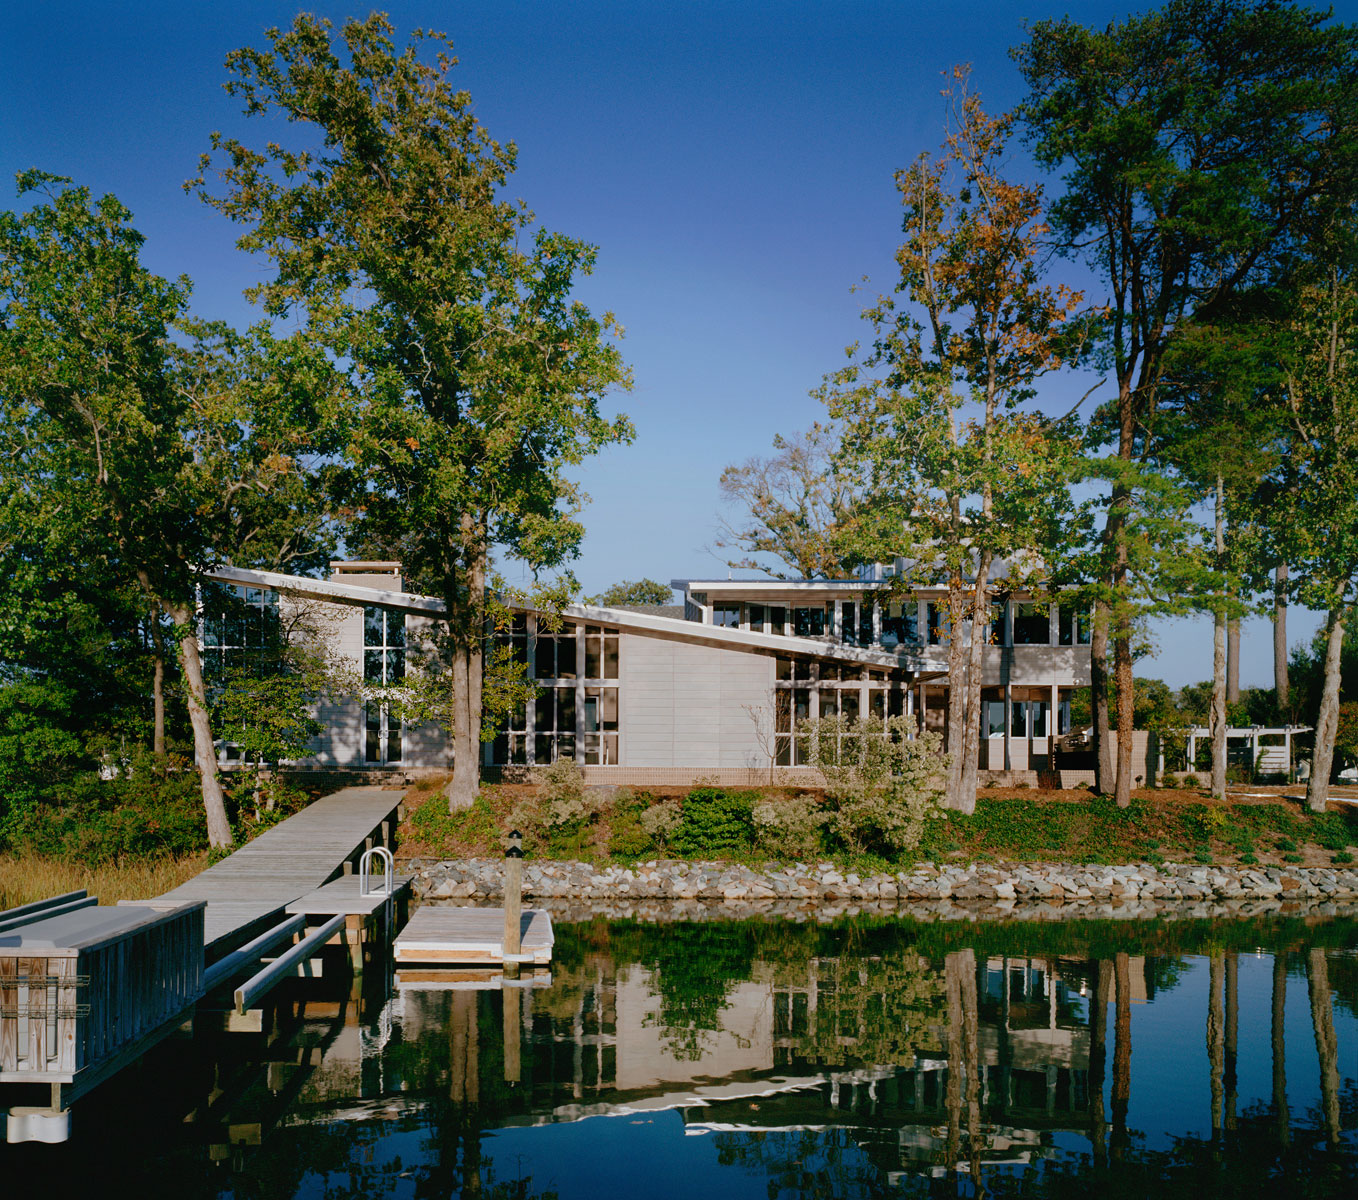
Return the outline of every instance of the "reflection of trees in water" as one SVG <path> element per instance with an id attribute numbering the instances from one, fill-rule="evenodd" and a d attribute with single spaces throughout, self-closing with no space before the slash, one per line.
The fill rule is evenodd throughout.
<path id="1" fill-rule="evenodd" d="M 769 1132 L 721 1131 L 714 1135 L 719 1164 L 767 1178 L 767 1195 L 792 1200 L 803 1197 L 830 1200 L 861 1197 L 868 1199 L 898 1195 L 881 1163 L 875 1161 L 859 1140 L 859 1131 L 833 1127 L 814 1131 L 773 1131 Z"/>

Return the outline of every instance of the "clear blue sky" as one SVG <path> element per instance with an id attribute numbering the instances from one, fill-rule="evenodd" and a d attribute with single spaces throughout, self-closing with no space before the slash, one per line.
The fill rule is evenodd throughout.
<path id="1" fill-rule="evenodd" d="M 800 431 L 823 414 L 808 393 L 860 335 L 861 277 L 889 287 L 900 222 L 892 173 L 941 140 L 943 75 L 956 63 L 972 63 L 973 83 L 993 111 L 1020 100 L 1022 86 L 1007 51 L 1024 38 L 1024 23 L 1065 11 L 1038 3 L 809 2 L 447 0 L 386 5 L 400 33 L 421 26 L 449 32 L 461 62 L 455 73 L 494 138 L 518 143 L 520 166 L 512 186 L 546 224 L 599 245 L 599 267 L 580 293 L 594 308 L 614 310 L 628 331 L 622 348 L 635 373 L 635 389 L 615 400 L 638 426 L 634 445 L 611 450 L 585 467 L 588 537 L 575 571 L 588 593 L 623 578 L 725 577 L 726 569 L 712 551 L 722 467 L 768 451 L 774 433 Z M 0 201 L 11 205 L 13 172 L 34 165 L 118 196 L 136 215 L 151 270 L 193 278 L 198 312 L 243 323 L 250 317 L 240 291 L 258 277 L 260 267 L 234 249 L 235 228 L 181 190 L 214 129 L 260 138 L 222 89 L 224 54 L 262 41 L 265 27 L 289 23 L 297 5 L 246 1 L 44 2 L 6 5 L 0 57 Z M 1199 620 L 1160 625 L 1156 658 L 1138 669 L 1177 685 L 1210 677 L 1210 627 Z M 1247 624 L 1241 682 L 1271 685 L 1269 625 Z M 1146 7 L 1087 0 L 1074 8 L 1091 25 Z M 369 8 L 320 2 L 310 8 L 339 22 Z M 1309 637 L 1317 621 L 1295 611 L 1291 640 Z M 1056 401 L 1084 388 L 1056 379 L 1046 391 Z M 1351 21 L 1358 1 L 1336 6 Z"/>

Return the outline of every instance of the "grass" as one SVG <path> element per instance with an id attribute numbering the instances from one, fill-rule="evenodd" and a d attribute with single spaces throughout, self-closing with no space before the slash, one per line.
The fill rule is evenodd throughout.
<path id="1" fill-rule="evenodd" d="M 68 859 L 29 855 L 0 854 L 0 910 L 17 906 L 83 888 L 99 898 L 100 904 L 116 904 L 119 900 L 147 899 L 176 887 L 201 871 L 208 865 L 208 855 L 203 853 L 179 857 L 160 857 L 117 861 L 92 865 Z"/>
<path id="2" fill-rule="evenodd" d="M 1086 793 L 1037 791 L 982 792 L 973 815 L 950 813 L 928 824 L 919 851 L 892 865 L 882 861 L 876 869 L 889 869 L 916 861 L 952 862 L 1015 861 L 1105 864 L 1182 862 L 1255 865 L 1345 865 L 1358 850 L 1358 811 L 1311 814 L 1303 805 L 1279 797 L 1256 803 L 1218 803 L 1203 793 L 1179 789 L 1138 791 L 1129 807 L 1120 810 L 1110 798 Z M 533 788 L 521 785 L 485 786 L 473 807 L 451 815 L 439 794 L 442 779 L 418 783 L 407 796 L 408 817 L 398 834 L 403 855 L 440 858 L 495 857 L 503 852 L 503 836 L 514 823 L 523 829 L 525 853 L 534 858 L 626 862 L 655 857 L 684 857 L 651 845 L 638 825 L 638 810 L 630 802 L 601 802 L 590 821 L 572 830 L 548 830 L 532 822 Z M 756 842 L 748 851 L 701 855 L 762 865 L 770 856 Z M 802 860 L 833 859 L 844 870 L 868 870 L 868 865 L 843 854 L 806 855 Z M 637 793 L 642 807 L 660 797 Z"/>

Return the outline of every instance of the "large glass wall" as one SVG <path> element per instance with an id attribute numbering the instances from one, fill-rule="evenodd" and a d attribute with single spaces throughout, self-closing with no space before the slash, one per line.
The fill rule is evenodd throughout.
<path id="1" fill-rule="evenodd" d="M 775 663 L 775 731 L 774 761 L 777 766 L 805 765 L 803 751 L 798 736 L 807 720 L 837 716 L 856 724 L 864 715 L 881 719 L 912 713 L 908 675 L 902 671 L 861 667 L 857 665 L 820 662 L 806 658 L 780 656 Z"/>
<path id="2" fill-rule="evenodd" d="M 538 690 L 533 700 L 513 713 L 491 745 L 491 761 L 495 764 L 545 764 L 568 758 L 589 765 L 611 765 L 620 762 L 619 682 L 620 668 L 620 638 L 618 629 L 600 625 L 563 622 L 555 626 L 530 614 L 522 614 L 524 647 L 523 659 Z M 516 630 L 498 635 L 502 641 L 516 637 Z"/>

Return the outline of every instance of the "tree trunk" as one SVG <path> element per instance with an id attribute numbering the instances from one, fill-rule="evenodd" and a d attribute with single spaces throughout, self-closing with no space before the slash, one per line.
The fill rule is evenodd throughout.
<path id="1" fill-rule="evenodd" d="M 1128 807 L 1131 801 L 1134 718 L 1134 681 L 1132 651 L 1132 635 L 1130 619 L 1120 619 L 1114 640 L 1114 666 L 1117 691 L 1117 761 L 1115 800 L 1118 807 Z"/>
<path id="2" fill-rule="evenodd" d="M 1309 951 L 1308 988 L 1313 1028 L 1319 1063 L 1322 1107 L 1329 1142 L 1333 1147 L 1340 1143 L 1341 1127 L 1338 1061 L 1338 1050 L 1333 1018 L 1333 1009 L 1326 956 L 1323 949 L 1314 948 Z"/>
<path id="3" fill-rule="evenodd" d="M 950 625 L 948 659 L 948 694 L 946 720 L 946 750 L 951 757 L 945 802 L 947 808 L 968 812 L 974 811 L 975 795 L 973 790 L 969 808 L 963 790 L 965 725 L 971 681 L 968 677 L 968 648 L 963 632 L 967 604 L 964 579 L 958 574 L 949 579 L 948 608 Z M 974 633 L 976 623 L 974 616 L 971 625 Z"/>
<path id="4" fill-rule="evenodd" d="M 1275 572 L 1273 635 L 1273 654 L 1276 706 L 1278 719 L 1285 724 L 1290 722 L 1290 686 L 1288 670 L 1287 637 L 1286 627 L 1287 611 L 1288 566 L 1284 563 L 1278 565 Z"/>
<path id="5" fill-rule="evenodd" d="M 1115 958 L 1115 1025 L 1112 1106 L 1112 1132 L 1111 1147 L 1115 1157 L 1120 1157 L 1129 1139 L 1127 1121 L 1130 1102 L 1131 1014 L 1129 955 L 1121 951 Z"/>
<path id="6" fill-rule="evenodd" d="M 1219 606 L 1214 613 L 1213 680 L 1210 715 L 1210 727 L 1212 752 L 1211 791 L 1213 796 L 1224 799 L 1226 790 L 1227 740 L 1226 678 L 1227 624 L 1223 610 Z"/>
<path id="7" fill-rule="evenodd" d="M 470 806 L 478 795 L 480 779 L 481 721 L 485 619 L 486 556 L 484 550 L 475 547 L 477 528 L 469 516 L 462 519 L 463 546 L 469 548 L 463 582 L 447 590 L 452 593 L 447 599 L 453 655 L 452 672 L 453 702 L 453 774 L 445 790 L 451 813 Z"/>
<path id="8" fill-rule="evenodd" d="M 161 626 L 162 611 L 160 606 L 153 602 L 150 611 L 150 635 L 153 653 L 153 755 L 163 762 L 166 754 L 165 733 L 165 699 L 164 695 L 165 673 L 165 655 L 164 632 Z"/>
<path id="9" fill-rule="evenodd" d="M 1101 601 L 1094 604 L 1091 638 L 1091 710 L 1096 761 L 1096 791 L 1102 795 L 1112 794 L 1114 786 L 1114 760 L 1108 699 L 1109 692 L 1108 649 L 1110 616 L 1108 606 Z"/>
<path id="10" fill-rule="evenodd" d="M 1227 624 L 1226 677 L 1226 700 L 1228 704 L 1238 704 L 1240 700 L 1240 691 L 1239 672 L 1241 641 L 1240 617 L 1232 617 Z"/>
<path id="11" fill-rule="evenodd" d="M 963 718 L 962 767 L 959 777 L 960 812 L 974 813 L 978 785 L 981 736 L 981 682 L 983 678 L 986 623 L 980 620 L 980 615 L 989 613 L 990 596 L 988 582 L 992 556 L 989 551 L 982 551 L 979 557 L 973 600 L 973 616 L 970 628 L 967 673 L 968 685 L 966 709 Z"/>
<path id="12" fill-rule="evenodd" d="M 1272 1077 L 1273 1106 L 1278 1138 L 1281 1145 L 1286 1146 L 1290 1139 L 1290 1115 L 1286 1091 L 1285 1050 L 1285 1019 L 1287 976 L 1286 953 L 1276 949 L 1274 953 L 1272 980 L 1271 1019 Z"/>
<path id="13" fill-rule="evenodd" d="M 192 609 L 186 605 L 166 605 L 166 611 L 176 626 L 176 638 L 188 710 L 194 739 L 195 759 L 200 775 L 203 801 L 206 814 L 209 843 L 214 848 L 228 848 L 234 843 L 226 811 L 217 765 L 216 749 L 211 729 L 198 644 Z"/>
<path id="14" fill-rule="evenodd" d="M 1346 620 L 1350 614 L 1348 608 L 1333 608 L 1328 611 L 1326 625 L 1326 647 L 1322 694 L 1314 741 L 1310 775 L 1307 788 L 1307 803 L 1312 811 L 1323 812 L 1327 806 L 1329 782 L 1338 727 L 1341 654 Z"/>
<path id="15" fill-rule="evenodd" d="M 1221 953 L 1213 953 L 1209 961 L 1209 988 L 1206 1036 L 1209 1067 L 1210 1105 L 1210 1122 L 1214 1140 L 1218 1137 L 1222 1127 L 1224 1056 L 1224 1026 L 1222 1008 L 1222 971 L 1223 961 Z"/>
<path id="16" fill-rule="evenodd" d="M 1214 609 L 1213 678 L 1210 717 L 1212 756 L 1211 789 L 1213 796 L 1224 800 L 1226 789 L 1227 742 L 1227 708 L 1229 685 L 1229 623 L 1227 619 L 1224 590 Z M 1215 487 L 1214 520 L 1215 565 L 1219 572 L 1223 567 L 1225 551 L 1224 483 L 1222 475 L 1218 472 Z"/>

